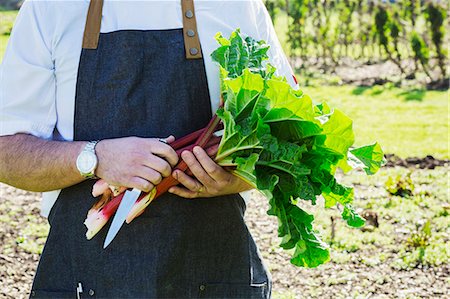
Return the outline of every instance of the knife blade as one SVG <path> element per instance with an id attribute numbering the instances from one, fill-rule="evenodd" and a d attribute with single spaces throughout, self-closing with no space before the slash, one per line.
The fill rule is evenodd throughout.
<path id="1" fill-rule="evenodd" d="M 131 191 L 127 190 L 120 203 L 111 225 L 108 231 L 104 244 L 103 248 L 105 249 L 111 242 L 115 237 L 125 221 L 128 214 L 131 210 L 134 204 L 138 198 L 141 192 L 141 191 L 135 188 Z"/>

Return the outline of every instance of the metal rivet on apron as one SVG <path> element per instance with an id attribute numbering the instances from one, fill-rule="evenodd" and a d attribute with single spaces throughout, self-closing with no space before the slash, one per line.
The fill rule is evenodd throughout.
<path id="1" fill-rule="evenodd" d="M 207 288 L 206 287 L 205 285 L 200 285 L 200 287 L 199 287 L 201 291 L 203 291 Z"/>
<path id="2" fill-rule="evenodd" d="M 197 55 L 198 53 L 198 49 L 194 47 L 192 48 L 190 48 L 190 54 L 193 55 Z"/>
<path id="3" fill-rule="evenodd" d="M 191 18 L 193 17 L 193 12 L 191 10 L 187 10 L 185 13 L 185 16 L 190 19 Z"/>
<path id="4" fill-rule="evenodd" d="M 31 295 L 33 298 L 36 294 L 34 290 L 32 292 L 31 290 Z"/>
<path id="5" fill-rule="evenodd" d="M 89 292 L 88 292 L 90 296 L 93 296 L 95 294 L 94 290 L 90 289 Z"/>
<path id="6" fill-rule="evenodd" d="M 195 31 L 190 29 L 188 31 L 187 29 L 187 34 L 190 38 L 191 37 L 195 36 Z"/>

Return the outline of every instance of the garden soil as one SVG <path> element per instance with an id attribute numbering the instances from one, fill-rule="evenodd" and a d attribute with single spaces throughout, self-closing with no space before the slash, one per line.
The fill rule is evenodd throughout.
<path id="1" fill-rule="evenodd" d="M 289 255 L 278 246 L 279 240 L 276 234 L 277 226 L 277 218 L 265 215 L 268 208 L 266 201 L 256 191 L 252 191 L 246 214 L 246 220 L 250 230 L 256 241 L 273 278 L 273 298 L 439 298 L 444 298 L 449 295 L 448 279 L 449 271 L 449 266 L 416 268 L 407 270 L 395 270 L 386 263 L 382 263 L 373 266 L 362 263 L 361 260 L 375 253 L 362 250 L 351 254 L 349 260 L 344 263 L 336 263 L 332 262 L 314 269 L 297 268 L 289 263 Z M 48 229 L 47 220 L 39 215 L 40 195 L 20 190 L 4 185 L 0 185 L 0 245 L 1 249 L 0 260 L 0 298 L 28 298 L 33 277 L 39 258 L 39 251 L 44 243 Z"/>

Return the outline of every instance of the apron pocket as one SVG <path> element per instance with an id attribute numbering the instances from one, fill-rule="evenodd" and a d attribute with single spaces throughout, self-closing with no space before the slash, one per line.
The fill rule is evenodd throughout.
<path id="1" fill-rule="evenodd" d="M 76 298 L 76 292 L 75 290 L 71 291 L 55 290 L 47 290 L 41 289 L 43 290 L 32 290 L 30 294 L 30 298 L 59 298 Z"/>
<path id="2" fill-rule="evenodd" d="M 267 283 L 263 284 L 259 286 L 251 286 L 247 284 L 229 283 L 213 283 L 209 284 L 203 284 L 199 286 L 198 298 L 234 298 L 257 299 L 268 298 L 268 290 Z"/>

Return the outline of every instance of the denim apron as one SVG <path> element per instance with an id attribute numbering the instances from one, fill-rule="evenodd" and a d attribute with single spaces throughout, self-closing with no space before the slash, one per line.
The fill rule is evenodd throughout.
<path id="1" fill-rule="evenodd" d="M 244 222 L 245 203 L 239 194 L 190 200 L 169 193 L 151 203 L 142 215 L 129 224 L 124 224 L 112 243 L 104 250 L 103 244 L 110 222 L 91 240 L 86 239 L 84 221 L 88 211 L 97 200 L 90 195 L 94 180 L 88 180 L 63 190 L 49 214 L 50 231 L 34 279 L 30 297 L 35 298 L 269 298 L 271 291 L 271 282 L 255 244 Z M 74 132 L 74 140 L 97 140 L 130 136 L 157 137 L 172 135 L 181 137 L 205 126 L 212 116 L 210 98 L 203 59 L 186 59 L 196 55 L 195 51 L 186 52 L 186 28 L 166 30 L 123 30 L 99 34 L 96 46 L 82 48 L 76 86 Z M 100 11 L 95 20 L 99 28 Z M 88 14 L 92 17 L 92 2 Z"/>

